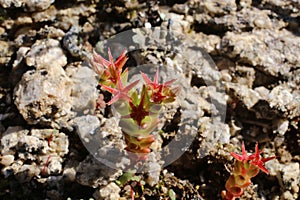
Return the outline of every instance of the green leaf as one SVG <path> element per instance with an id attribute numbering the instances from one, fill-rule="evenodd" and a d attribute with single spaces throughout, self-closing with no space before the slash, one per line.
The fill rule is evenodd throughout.
<path id="1" fill-rule="evenodd" d="M 116 183 L 120 186 L 121 186 L 125 184 L 129 181 L 130 181 L 134 174 L 129 172 L 126 172 L 124 173 L 120 176 L 118 180 L 116 180 Z"/>
<path id="2" fill-rule="evenodd" d="M 171 188 L 168 193 L 169 196 L 171 200 L 176 200 L 176 194 Z"/>
<path id="3" fill-rule="evenodd" d="M 129 180 L 134 181 L 135 181 L 139 182 L 141 179 L 141 177 L 139 176 L 135 176 L 137 175 L 134 176 Z"/>

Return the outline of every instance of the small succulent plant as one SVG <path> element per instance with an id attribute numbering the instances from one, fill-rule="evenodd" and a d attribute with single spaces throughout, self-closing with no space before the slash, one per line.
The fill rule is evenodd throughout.
<path id="1" fill-rule="evenodd" d="M 251 178 L 255 177 L 259 172 L 260 170 L 268 174 L 269 174 L 269 171 L 265 168 L 264 163 L 271 160 L 275 158 L 276 156 L 271 157 L 267 158 L 263 158 L 259 155 L 263 152 L 258 149 L 258 143 L 256 143 L 255 149 L 255 153 L 248 156 L 246 151 L 245 148 L 244 141 L 242 144 L 242 155 L 237 154 L 232 152 L 231 154 L 236 160 L 233 171 L 229 178 L 226 182 L 225 186 L 226 190 L 222 191 L 222 198 L 225 200 L 233 200 L 237 197 L 239 197 L 243 194 L 244 188 L 248 187 L 251 183 Z"/>
<path id="2" fill-rule="evenodd" d="M 176 96 L 179 91 L 179 87 L 172 87 L 173 80 L 163 83 L 158 83 L 159 75 L 159 71 L 157 68 L 153 81 L 145 74 L 141 71 L 141 76 L 144 82 L 144 83 L 140 91 L 135 88 L 140 80 L 129 83 L 128 80 L 128 68 L 124 69 L 123 68 L 127 60 L 126 51 L 123 51 L 119 57 L 114 61 L 113 57 L 109 49 L 108 52 L 109 60 L 104 59 L 102 56 L 94 52 L 92 60 L 91 58 L 91 64 L 100 78 L 99 83 L 101 88 L 109 92 L 113 95 L 112 99 L 106 104 L 110 105 L 114 105 L 115 109 L 121 116 L 119 125 L 121 126 L 126 145 L 126 150 L 137 157 L 140 160 L 147 159 L 147 154 L 151 151 L 150 148 L 151 144 L 155 141 L 155 137 L 151 134 L 157 127 L 159 120 L 159 114 L 163 104 L 175 101 Z"/>

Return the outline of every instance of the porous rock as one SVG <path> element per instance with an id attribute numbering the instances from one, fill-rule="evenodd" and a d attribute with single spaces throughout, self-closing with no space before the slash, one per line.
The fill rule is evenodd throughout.
<path id="1" fill-rule="evenodd" d="M 101 163 L 95 159 L 91 156 L 87 156 L 86 159 L 79 163 L 78 167 L 76 169 L 77 174 L 76 179 L 77 182 L 83 185 L 92 187 L 94 188 L 107 185 L 109 182 L 114 181 L 122 174 L 121 170 L 117 170 L 109 167 Z"/>
<path id="2" fill-rule="evenodd" d="M 112 200 L 119 199 L 120 197 L 119 193 L 120 193 L 121 190 L 120 187 L 113 182 L 112 182 L 107 185 L 101 188 L 95 192 L 93 196 L 97 199 Z"/>
<path id="3" fill-rule="evenodd" d="M 53 129 L 34 129 L 30 131 L 30 132 L 22 127 L 17 126 L 15 127 L 9 127 L 3 134 L 1 141 L 1 155 L 4 155 L 4 160 L 2 159 L 1 163 L 6 165 L 2 170 L 2 172 L 6 177 L 14 173 L 20 182 L 27 182 L 31 180 L 34 176 L 38 176 L 41 172 L 43 175 L 58 174 L 62 172 L 62 165 L 63 161 L 62 157 L 66 155 L 68 151 L 69 142 L 67 136 L 63 133 Z"/>
<path id="4" fill-rule="evenodd" d="M 47 9 L 55 0 L 0 0 L 0 5 L 5 8 L 13 7 L 21 7 L 31 12 L 34 11 L 38 11 Z"/>
<path id="5" fill-rule="evenodd" d="M 67 63 L 67 59 L 62 49 L 58 40 L 52 39 L 46 39 L 42 40 L 39 40 L 34 43 L 26 56 L 26 63 L 28 66 L 32 66 L 36 68 L 37 69 L 48 69 L 52 67 L 62 67 L 66 65 Z"/>
<path id="6" fill-rule="evenodd" d="M 254 66 L 261 70 L 266 74 L 277 77 L 280 75 L 289 76 L 291 70 L 295 69 L 300 64 L 300 60 L 298 56 L 300 51 L 300 47 L 294 44 L 300 43 L 300 39 L 292 36 L 291 33 L 285 30 L 276 30 L 271 32 L 270 30 L 255 30 L 250 33 L 246 32 L 242 33 L 227 32 L 225 36 L 222 38 L 221 47 L 224 52 L 231 57 L 239 57 L 240 61 Z"/>
<path id="7" fill-rule="evenodd" d="M 72 103 L 72 99 L 70 97 L 71 93 L 72 83 L 70 79 L 66 75 L 64 70 L 59 66 L 53 65 L 49 70 L 27 71 L 23 76 L 21 80 L 17 85 L 14 90 L 14 102 L 20 112 L 26 121 L 30 124 L 35 124 L 39 123 L 49 125 L 53 127 L 57 127 L 66 126 L 66 121 L 62 118 L 67 117 L 70 113 Z"/>
<path id="8" fill-rule="evenodd" d="M 77 115 L 87 114 L 91 114 L 94 113 L 96 101 L 98 96 L 98 93 L 96 88 L 98 84 L 98 81 L 97 81 L 95 72 L 90 68 L 82 63 L 72 63 L 67 67 L 66 72 L 66 73 L 71 80 L 73 84 L 71 95 L 73 107 L 72 108 L 73 111 L 77 112 Z"/>
<path id="9" fill-rule="evenodd" d="M 215 0 L 191 0 L 193 1 L 189 1 L 188 4 L 191 12 L 192 11 L 193 11 L 197 13 L 204 12 L 208 13 L 213 16 L 216 15 L 224 15 L 228 13 L 232 12 L 236 10 L 236 4 L 234 0 L 223 1 Z"/>
<path id="10" fill-rule="evenodd" d="M 299 117 L 300 115 L 300 100 L 299 91 L 295 90 L 296 91 L 292 91 L 290 88 L 285 85 L 278 85 L 272 89 L 269 95 L 267 100 L 269 103 L 270 107 L 279 111 L 282 112 L 284 117 L 292 118 Z"/>
<path id="11" fill-rule="evenodd" d="M 199 120 L 201 125 L 199 131 L 200 136 L 199 138 L 200 144 L 199 144 L 201 148 L 198 149 L 197 153 L 197 157 L 202 158 L 210 154 L 214 154 L 216 150 L 216 146 L 220 144 L 225 144 L 229 143 L 230 137 L 229 127 L 228 125 L 216 120 L 212 120 L 208 117 L 203 117 Z"/>

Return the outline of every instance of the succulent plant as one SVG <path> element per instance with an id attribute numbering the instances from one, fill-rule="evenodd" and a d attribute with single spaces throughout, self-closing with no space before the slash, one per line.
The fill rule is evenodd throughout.
<path id="1" fill-rule="evenodd" d="M 109 60 L 104 59 L 103 57 L 95 52 L 91 61 L 91 64 L 100 78 L 99 83 L 101 88 L 111 93 L 113 96 L 111 100 L 106 104 L 110 105 L 114 104 L 115 109 L 121 116 L 119 125 L 121 126 L 127 147 L 125 149 L 141 161 L 147 158 L 147 154 L 151 152 L 150 146 L 155 141 L 155 137 L 151 133 L 156 129 L 159 122 L 159 114 L 163 104 L 175 101 L 176 96 L 179 91 L 179 87 L 171 87 L 175 80 L 171 80 L 164 83 L 158 83 L 159 75 L 159 71 L 157 68 L 153 82 L 145 73 L 141 72 L 144 83 L 140 91 L 134 88 L 138 85 L 139 80 L 129 83 L 128 80 L 128 69 L 122 69 L 128 59 L 124 50 L 115 62 L 109 49 L 108 52 Z"/>
<path id="2" fill-rule="evenodd" d="M 233 200 L 237 197 L 239 197 L 243 194 L 244 188 L 248 187 L 251 183 L 251 178 L 255 177 L 259 172 L 261 170 L 269 175 L 269 171 L 265 168 L 264 163 L 273 159 L 277 156 L 273 156 L 268 158 L 263 158 L 259 155 L 263 152 L 258 149 L 258 143 L 256 143 L 255 149 L 255 153 L 248 156 L 246 151 L 245 148 L 244 141 L 242 144 L 242 154 L 240 155 L 233 152 L 231 152 L 231 154 L 236 160 L 232 173 L 229 178 L 226 182 L 225 186 L 226 190 L 222 191 L 222 198 L 225 200 Z"/>

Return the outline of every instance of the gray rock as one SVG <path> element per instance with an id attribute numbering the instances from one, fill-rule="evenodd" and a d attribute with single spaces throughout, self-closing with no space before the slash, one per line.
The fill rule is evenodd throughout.
<path id="1" fill-rule="evenodd" d="M 221 47 L 224 52 L 228 55 L 233 58 L 238 57 L 240 61 L 251 65 L 261 70 L 266 74 L 277 77 L 280 75 L 286 76 L 290 76 L 290 71 L 296 68 L 296 66 L 299 66 L 300 62 L 298 55 L 300 51 L 300 47 L 294 44 L 300 43 L 300 39 L 298 37 L 294 37 L 291 33 L 284 29 L 279 31 L 277 30 L 272 31 L 268 30 L 256 30 L 251 33 L 239 33 L 227 32 L 225 36 L 222 39 L 222 43 Z"/>
<path id="2" fill-rule="evenodd" d="M 95 195 L 93 195 L 96 199 L 111 200 L 119 199 L 120 197 L 119 193 L 120 193 L 121 190 L 120 187 L 113 182 L 112 182 L 107 185 L 103 187 L 102 187 L 93 194 Z"/>
<path id="3" fill-rule="evenodd" d="M 42 40 L 39 40 L 34 43 L 26 56 L 26 63 L 28 66 L 32 66 L 39 70 L 40 69 L 47 69 L 54 67 L 62 67 L 66 65 L 67 63 L 67 59 L 62 49 L 58 40 L 50 39 L 46 39 Z"/>
<path id="4" fill-rule="evenodd" d="M 30 71 L 26 72 L 23 76 L 21 80 L 17 85 L 14 90 L 14 102 L 20 112 L 26 121 L 30 124 L 44 124 L 49 125 L 53 127 L 61 127 L 66 126 L 66 119 L 72 115 L 70 112 L 72 104 L 71 94 L 72 84 L 71 80 L 67 77 L 64 70 L 59 66 L 53 65 L 50 69 L 46 70 Z"/>
<path id="5" fill-rule="evenodd" d="M 203 117 L 199 120 L 201 125 L 199 130 L 200 134 L 199 140 L 200 142 L 199 147 L 200 147 L 197 151 L 197 156 L 198 158 L 202 158 L 212 153 L 213 155 L 216 151 L 216 146 L 217 146 L 221 144 L 225 144 L 229 143 L 230 137 L 230 130 L 228 125 L 215 120 L 213 121 L 208 117 Z"/>
<path id="6" fill-rule="evenodd" d="M 15 151 L 16 150 L 13 150 L 17 145 L 20 139 L 29 133 L 29 131 L 22 128 L 22 127 L 17 126 L 15 127 L 10 127 L 2 134 L 1 141 L 1 154 L 4 155 L 14 155 Z"/>
<path id="7" fill-rule="evenodd" d="M 82 44 L 82 40 L 80 37 L 81 28 L 80 28 L 76 26 L 72 26 L 70 30 L 66 33 L 63 39 L 63 46 L 69 51 L 72 56 L 77 57 L 83 58 L 87 56 L 87 52 L 83 49 Z"/>
<path id="8" fill-rule="evenodd" d="M 66 73 L 70 78 L 73 84 L 71 95 L 72 101 L 73 107 L 72 105 L 72 110 L 76 112 L 78 116 L 79 115 L 85 114 L 90 114 L 94 113 L 96 105 L 96 101 L 98 97 L 98 92 L 96 88 L 98 84 L 98 81 L 97 81 L 95 72 L 90 68 L 86 66 L 85 65 L 84 67 L 82 63 L 71 63 L 66 69 Z"/>
<path id="9" fill-rule="evenodd" d="M 96 134 L 96 128 L 97 130 L 100 126 L 100 122 L 97 116 L 87 115 L 83 116 L 77 117 L 74 119 L 74 125 L 76 128 L 76 130 L 80 137 L 83 141 L 88 143 L 88 142 L 92 141 L 90 137 L 91 136 L 95 134 Z"/>
<path id="10" fill-rule="evenodd" d="M 57 13 L 54 19 L 58 19 L 57 18 L 60 20 L 55 20 L 54 26 L 59 28 L 67 32 L 72 26 L 80 27 L 79 26 L 79 21 L 81 17 L 88 17 L 92 15 L 92 14 L 96 12 L 96 10 L 94 6 L 87 6 L 87 5 L 83 3 L 78 3 L 80 4 L 74 4 L 71 9 L 68 7 L 64 9 L 57 10 Z M 47 16 L 45 15 L 44 15 L 45 17 Z M 51 17 L 52 19 L 54 18 L 52 17 Z"/>
<path id="11" fill-rule="evenodd" d="M 47 167 L 44 168 L 47 170 L 43 171 L 43 175 L 57 175 L 62 173 L 62 167 L 63 159 L 61 157 L 57 156 L 52 156 L 52 154 L 49 158 L 49 160 L 48 157 L 45 163 L 43 164 Z M 48 163 L 47 161 L 48 160 Z"/>
<path id="12" fill-rule="evenodd" d="M 7 41 L 0 41 L 0 64 L 3 65 L 7 65 L 7 64 L 11 59 L 12 54 L 13 56 L 13 48 L 11 43 Z"/>
<path id="13" fill-rule="evenodd" d="M 30 181 L 33 177 L 37 177 L 40 173 L 43 175 L 61 174 L 62 170 L 63 157 L 68 153 L 69 140 L 65 134 L 53 129 L 34 129 L 29 132 L 29 131 L 20 127 L 9 127 L 3 134 L 1 141 L 1 155 L 4 155 L 1 162 L 7 166 L 2 169 L 2 173 L 6 176 L 13 174 L 11 173 L 16 174 L 17 179 L 22 182 L 26 182 Z"/>
<path id="14" fill-rule="evenodd" d="M 242 85 L 234 83 L 226 83 L 225 86 L 226 86 L 226 90 L 230 92 L 236 98 L 242 101 L 247 108 L 249 109 L 251 108 L 259 101 L 260 97 L 259 92 L 258 94 L 255 90 L 249 89 L 249 87 L 245 85 Z"/>
<path id="15" fill-rule="evenodd" d="M 112 181 L 114 181 L 122 174 L 121 170 L 117 170 L 104 165 L 95 159 L 91 156 L 87 156 L 86 159 L 81 162 L 80 163 L 76 169 L 77 174 L 76 179 L 77 182 L 83 185 L 92 187 L 94 188 L 107 185 Z"/>
<path id="16" fill-rule="evenodd" d="M 162 169 L 161 162 L 160 163 L 157 159 L 157 157 L 153 152 L 148 155 L 145 166 L 145 170 L 147 173 L 146 183 L 148 184 L 152 187 L 158 184 L 160 177 L 160 173 Z"/>
<path id="17" fill-rule="evenodd" d="M 267 100 L 269 103 L 270 107 L 279 111 L 282 112 L 284 117 L 290 118 L 299 117 L 300 115 L 300 100 L 299 91 L 295 90 L 296 91 L 291 91 L 291 89 L 285 85 L 278 85 L 272 89 L 269 95 Z"/>
<path id="18" fill-rule="evenodd" d="M 279 183 L 280 186 L 282 191 L 285 191 L 281 194 L 282 199 L 291 199 L 295 200 L 299 198 L 300 178 L 300 170 L 299 163 L 291 162 L 286 164 L 282 164 L 277 160 L 272 160 L 274 161 L 267 162 L 266 165 L 270 170 L 270 174 L 275 176 L 276 175 L 277 175 Z M 279 175 L 278 171 L 279 172 L 281 173 Z"/>
<path id="19" fill-rule="evenodd" d="M 288 164 L 283 166 L 282 171 L 283 172 L 282 176 L 282 180 L 285 186 L 288 187 L 293 187 L 297 186 L 300 187 L 300 170 L 299 163 L 290 163 Z M 292 189 L 290 188 L 285 188 L 288 189 Z"/>
<path id="20" fill-rule="evenodd" d="M 32 17 L 33 21 L 37 23 L 38 22 L 54 22 L 57 16 L 58 10 L 53 6 L 51 6 L 51 7 L 43 11 L 37 12 L 32 13 Z"/>
<path id="21" fill-rule="evenodd" d="M 50 152 L 62 157 L 66 155 L 69 151 L 68 146 L 69 148 L 69 143 L 68 136 L 65 134 L 54 129 L 32 129 L 31 132 L 31 136 L 34 137 L 38 138 L 41 140 L 47 141 L 47 144 L 48 148 L 43 148 L 43 150 L 48 150 L 46 151 L 41 151 L 45 154 L 47 154 L 47 152 Z"/>
<path id="22" fill-rule="evenodd" d="M 224 15 L 230 12 L 233 12 L 237 9 L 236 4 L 234 0 L 223 1 L 215 0 L 193 0 L 188 2 L 189 7 L 191 12 L 193 11 L 197 13 L 204 12 L 208 13 L 213 16 L 216 15 Z"/>
<path id="23" fill-rule="evenodd" d="M 5 8 L 8 8 L 13 6 L 16 7 L 22 7 L 26 10 L 31 11 L 29 12 L 44 10 L 48 8 L 55 0 L 0 0 L 0 5 Z"/>

